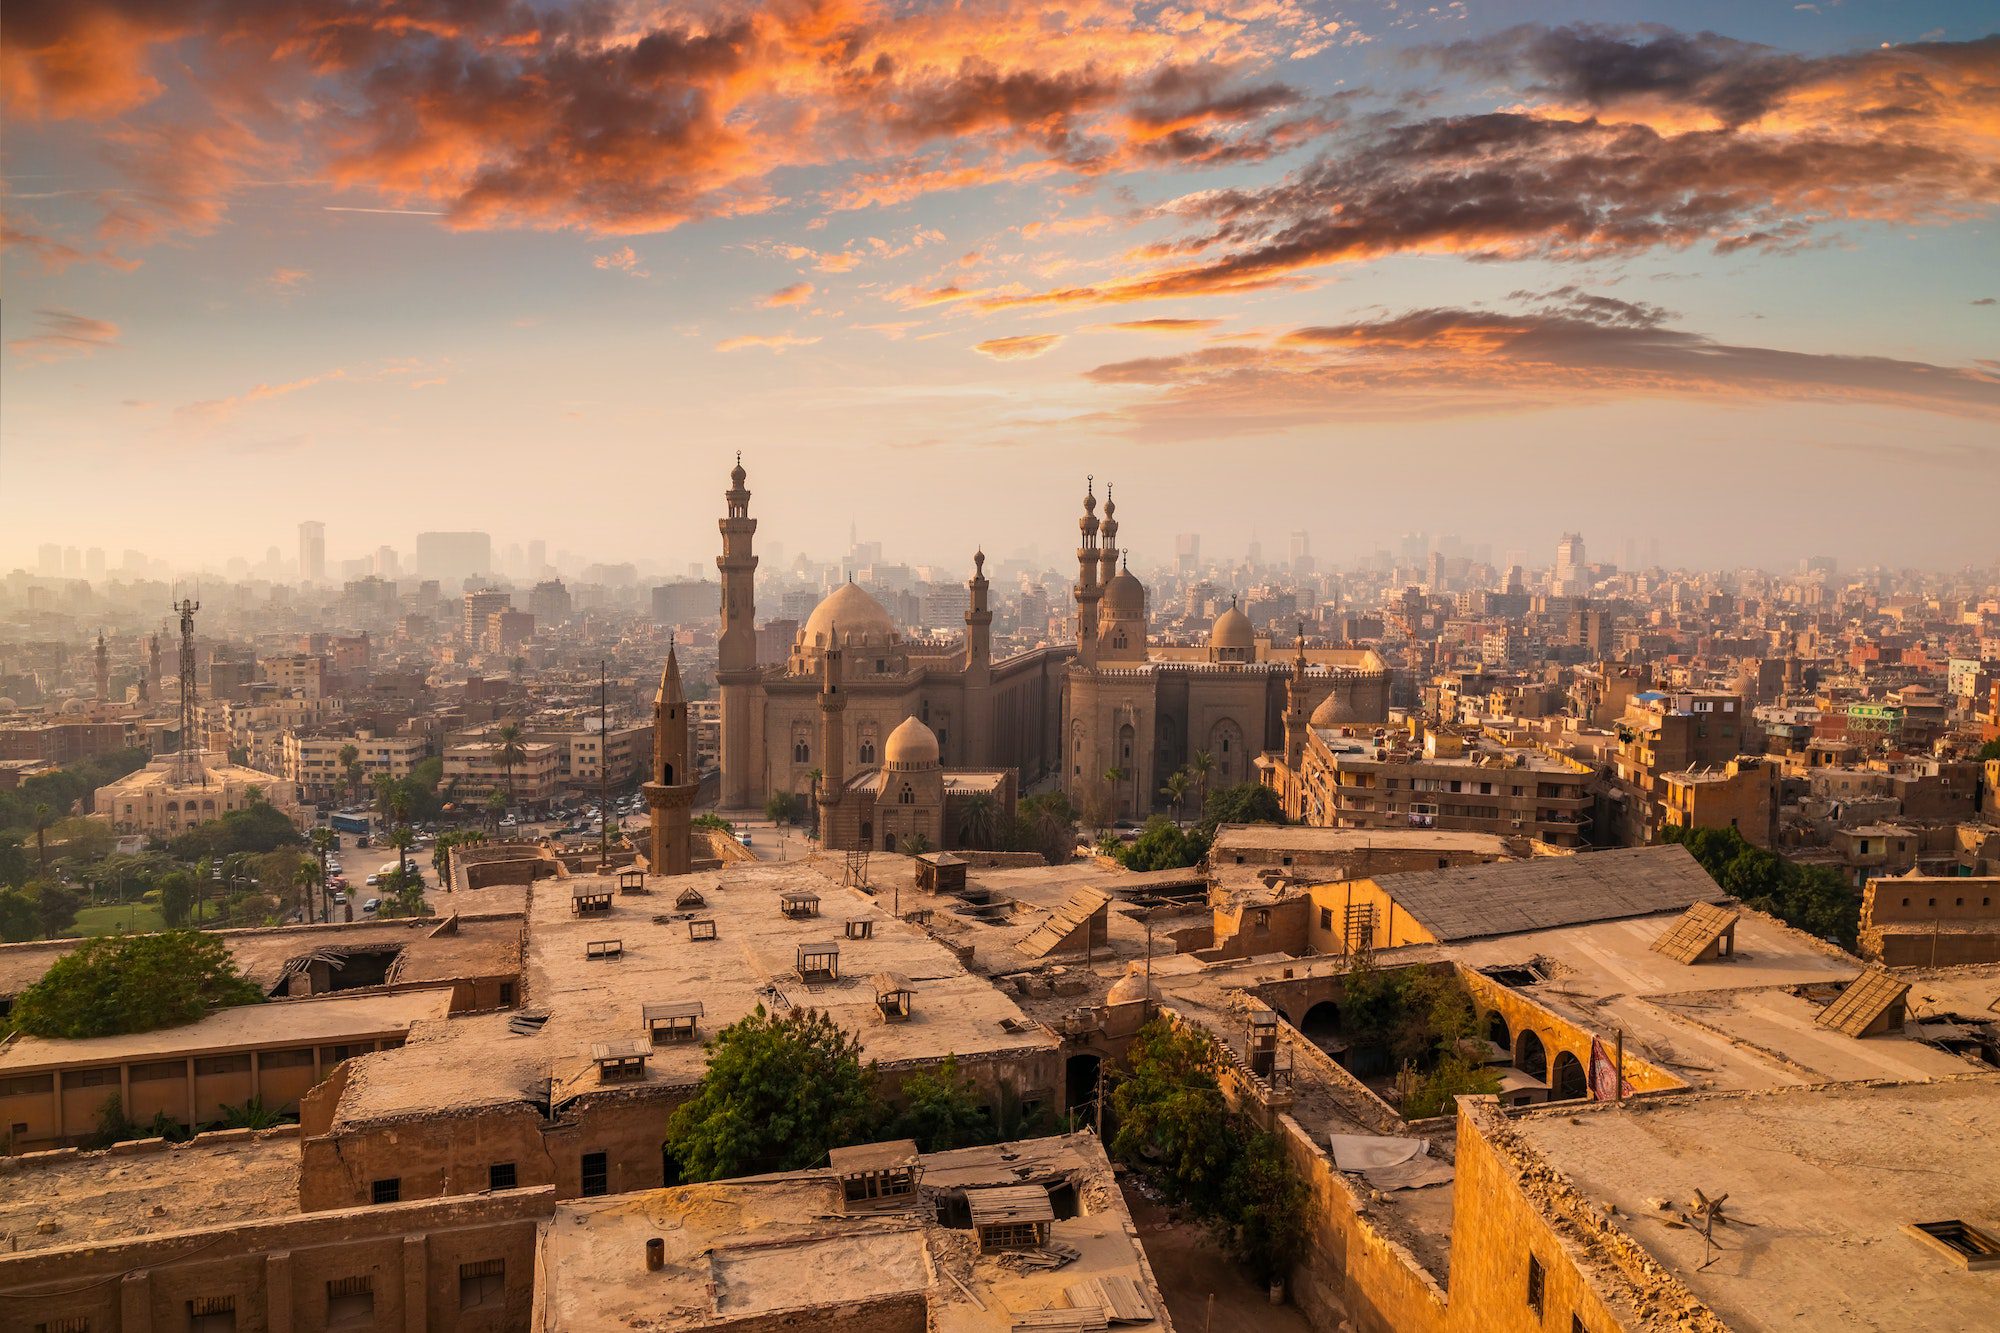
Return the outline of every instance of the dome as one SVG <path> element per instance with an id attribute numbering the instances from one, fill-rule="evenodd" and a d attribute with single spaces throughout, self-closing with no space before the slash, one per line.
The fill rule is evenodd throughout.
<path id="1" fill-rule="evenodd" d="M 1106 993 L 1106 1004 L 1122 1004 L 1150 1000 L 1158 1004 L 1163 998 L 1157 986 L 1148 982 L 1142 971 L 1129 971 L 1112 985 Z"/>
<path id="2" fill-rule="evenodd" d="M 1355 722 L 1369 721 L 1354 707 L 1350 694 L 1337 687 L 1316 706 L 1309 718 L 1309 725 L 1315 727 L 1326 727 Z"/>
<path id="3" fill-rule="evenodd" d="M 14 699 L 7 697 L 0 697 L 0 712 L 9 712 L 14 711 L 19 707 Z"/>
<path id="4" fill-rule="evenodd" d="M 914 715 L 906 718 L 889 735 L 884 745 L 883 760 L 885 768 L 909 768 L 938 765 L 940 759 L 940 747 L 935 733 Z"/>
<path id="5" fill-rule="evenodd" d="M 893 623 L 884 608 L 868 593 L 858 585 L 848 582 L 841 585 L 819 603 L 799 632 L 801 645 L 810 648 L 825 647 L 836 631 L 843 645 L 850 642 L 887 643 L 897 638 Z"/>
<path id="6" fill-rule="evenodd" d="M 63 701 L 58 711 L 64 715 L 72 715 L 81 714 L 85 708 L 83 700 L 77 697 L 71 697 Z"/>
<path id="7" fill-rule="evenodd" d="M 1102 608 L 1108 612 L 1129 612 L 1135 615 L 1143 614 L 1145 605 L 1145 590 L 1143 584 L 1127 570 L 1121 569 L 1106 585 L 1103 595 Z"/>
<path id="8" fill-rule="evenodd" d="M 1210 647 L 1222 649 L 1255 649 L 1254 630 L 1247 616 L 1240 611 L 1233 600 L 1231 606 L 1217 617 L 1213 623 L 1209 643 Z"/>

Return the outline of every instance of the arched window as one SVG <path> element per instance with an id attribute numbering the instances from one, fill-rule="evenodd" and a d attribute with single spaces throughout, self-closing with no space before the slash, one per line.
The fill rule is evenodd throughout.
<path id="1" fill-rule="evenodd" d="M 801 764 L 809 762 L 810 756 L 809 744 L 803 740 L 795 740 L 793 751 L 793 762 Z"/>
<path id="2" fill-rule="evenodd" d="M 916 803 L 913 788 L 906 783 L 901 786 L 898 795 L 898 804 L 907 806 Z"/>
<path id="3" fill-rule="evenodd" d="M 1556 1101 L 1581 1099 L 1588 1094 L 1588 1086 L 1583 1066 L 1576 1056 L 1566 1050 L 1557 1054 L 1554 1064 L 1549 1100 Z"/>
<path id="4" fill-rule="evenodd" d="M 859 747 L 859 761 L 863 764 L 873 764 L 876 760 L 874 739 L 865 737 L 861 741 Z"/>
<path id="5" fill-rule="evenodd" d="M 1546 1049 L 1538 1034 L 1531 1030 L 1524 1030 L 1518 1035 L 1514 1063 L 1517 1069 L 1539 1080 L 1546 1081 L 1548 1073 L 1548 1065 Z"/>

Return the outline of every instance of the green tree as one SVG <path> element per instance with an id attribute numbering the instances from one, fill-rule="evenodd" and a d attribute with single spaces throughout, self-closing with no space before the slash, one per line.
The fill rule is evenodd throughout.
<path id="1" fill-rule="evenodd" d="M 317 856 L 304 856 L 299 859 L 296 877 L 301 889 L 301 918 L 309 923 L 315 919 L 317 905 L 322 901 L 326 870 Z"/>
<path id="2" fill-rule="evenodd" d="M 228 812 L 217 819 L 204 822 L 174 838 L 168 846 L 175 859 L 190 862 L 242 853 L 267 853 L 283 847 L 297 847 L 305 844 L 305 838 L 284 812 L 262 800 L 254 800 L 244 809 Z"/>
<path id="3" fill-rule="evenodd" d="M 1241 1150 L 1236 1156 L 1223 1188 L 1224 1202 L 1218 1227 L 1234 1256 L 1265 1283 L 1286 1277 L 1306 1252 L 1310 1195 L 1277 1135 L 1239 1121 Z"/>
<path id="4" fill-rule="evenodd" d="M 1210 837 L 1199 830 L 1187 830 L 1165 817 L 1156 815 L 1148 819 L 1137 838 L 1130 843 L 1108 838 L 1103 845 L 1103 850 L 1128 868 L 1137 871 L 1174 869 L 1197 865 L 1206 854 L 1210 845 Z"/>
<path id="5" fill-rule="evenodd" d="M 78 912 L 84 904 L 84 897 L 70 886 L 58 880 L 46 879 L 31 882 L 30 888 L 34 895 L 36 921 L 45 939 L 52 939 L 69 934 Z"/>
<path id="6" fill-rule="evenodd" d="M 993 797 L 983 792 L 972 794 L 962 805 L 958 840 L 962 846 L 984 850 L 993 850 L 998 838 L 1000 809 Z"/>
<path id="7" fill-rule="evenodd" d="M 1191 756 L 1187 769 L 1195 784 L 1197 811 L 1205 815 L 1210 781 L 1216 767 L 1216 762 L 1211 752 L 1200 749 Z"/>
<path id="8" fill-rule="evenodd" d="M 937 1067 L 915 1071 L 902 1082 L 901 1093 L 905 1105 L 886 1132 L 886 1137 L 914 1139 L 922 1152 L 936 1152 L 990 1142 L 993 1130 L 990 1111 L 974 1083 L 960 1074 L 955 1054 L 948 1055 Z"/>
<path id="9" fill-rule="evenodd" d="M 1023 844 L 1010 850 L 1038 850 L 1050 864 L 1065 864 L 1072 858 L 1076 840 L 1077 813 L 1063 792 L 1053 791 L 1029 797 L 1019 803 L 1018 816 L 1022 822 Z"/>
<path id="10" fill-rule="evenodd" d="M 47 834 L 57 821 L 57 817 L 52 807 L 45 803 L 40 803 L 33 808 L 31 816 L 33 834 L 36 842 L 39 873 L 46 875 L 48 867 Z"/>
<path id="11" fill-rule="evenodd" d="M 488 793 L 485 802 L 485 808 L 492 827 L 497 832 L 502 818 L 506 815 L 508 808 L 507 794 L 503 790 L 496 789 Z"/>
<path id="12" fill-rule="evenodd" d="M 1858 941 L 1859 899 L 1837 872 L 1825 867 L 1804 867 L 1749 844 L 1736 828 L 1689 828 L 1670 826 L 1662 830 L 1663 841 L 1681 843 L 1717 884 L 1752 908 L 1771 913 L 1791 925 L 1853 951 Z"/>
<path id="13" fill-rule="evenodd" d="M 226 945 L 217 937 L 183 929 L 150 934 L 95 937 L 53 964 L 40 980 L 20 993 L 11 1016 L 15 1029 L 39 1037 L 76 1039 L 147 1031 L 193 1022 L 214 1009 L 263 1001 L 262 991 L 240 975 Z"/>
<path id="14" fill-rule="evenodd" d="M 187 923 L 194 896 L 193 878 L 186 870 L 175 869 L 160 876 L 157 883 L 163 920 L 169 928 L 179 928 Z"/>
<path id="15" fill-rule="evenodd" d="M 1163 1016 L 1149 1021 L 1138 1033 L 1129 1054 L 1130 1072 L 1113 1091 L 1111 1105 L 1116 1125 L 1111 1145 L 1113 1153 L 1132 1167 L 1154 1177 L 1170 1196 L 1208 1216 L 1220 1211 L 1236 1145 L 1232 1117 L 1214 1071 L 1217 1060 L 1212 1038 L 1199 1030 L 1178 1027 Z"/>
<path id="16" fill-rule="evenodd" d="M 693 1097 L 674 1111 L 667 1125 L 666 1145 L 687 1180 L 716 1180 L 747 1174 L 804 1169 L 821 1163 L 830 1148 L 866 1140 L 882 1118 L 873 1089 L 872 1070 L 861 1065 L 859 1039 L 843 1031 L 826 1013 L 798 1008 L 774 1018 L 759 1005 L 752 1014 L 726 1028 L 707 1044 L 708 1065 Z"/>
<path id="17" fill-rule="evenodd" d="M 1180 769 L 1170 774 L 1160 790 L 1161 797 L 1167 801 L 1173 813 L 1174 822 L 1178 826 L 1181 822 L 1181 812 L 1189 791 L 1190 777 L 1186 769 Z"/>
<path id="18" fill-rule="evenodd" d="M 1976 756 L 1979 761 L 1984 762 L 2000 759 L 2000 739 L 1995 739 L 1987 742 L 1981 747 Z"/>
<path id="19" fill-rule="evenodd" d="M 337 753 L 337 761 L 343 774 L 348 789 L 350 801 L 358 799 L 365 779 L 365 770 L 360 761 L 360 753 L 357 746 L 351 743 L 343 745 Z"/>
<path id="20" fill-rule="evenodd" d="M 26 854 L 24 844 L 18 836 L 11 834 L 0 834 L 0 885 L 17 887 L 27 881 L 31 874 L 31 864 Z"/>
<path id="21" fill-rule="evenodd" d="M 1256 782 L 1246 782 L 1221 789 L 1208 801 L 1198 828 L 1212 838 L 1215 829 L 1222 824 L 1284 823 L 1282 804 L 1276 791 Z"/>
<path id="22" fill-rule="evenodd" d="M 276 1111 L 267 1108 L 260 1097 L 251 1097 L 242 1105 L 221 1104 L 222 1124 L 225 1129 L 245 1129 L 260 1130 L 272 1128 L 286 1121 L 287 1117 Z"/>
<path id="23" fill-rule="evenodd" d="M 522 727 L 513 723 L 507 723 L 500 727 L 496 735 L 499 746 L 498 756 L 503 772 L 507 799 L 511 804 L 514 794 L 514 785 L 512 781 L 512 772 L 526 757 Z"/>
<path id="24" fill-rule="evenodd" d="M 1128 772 L 1124 767 L 1114 765 L 1105 771 L 1103 779 L 1107 792 L 1105 804 L 1106 808 L 1098 822 L 1102 824 L 1115 821 L 1119 812 L 1119 802 L 1122 796 L 1122 787 L 1128 776 Z"/>
<path id="25" fill-rule="evenodd" d="M 7 942 L 24 942 L 32 939 L 40 932 L 35 898 L 30 890 L 20 887 L 0 888 L 0 940 Z"/>

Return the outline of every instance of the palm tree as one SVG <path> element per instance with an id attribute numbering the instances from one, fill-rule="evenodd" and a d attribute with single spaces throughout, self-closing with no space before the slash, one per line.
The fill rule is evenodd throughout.
<path id="1" fill-rule="evenodd" d="M 511 775 L 514 768 L 525 759 L 525 748 L 522 742 L 523 731 L 517 724 L 509 723 L 500 727 L 496 735 L 499 745 L 498 759 L 503 769 L 507 798 L 511 804 L 514 792 Z"/>
<path id="2" fill-rule="evenodd" d="M 316 856 L 306 855 L 301 857 L 296 877 L 301 889 L 302 917 L 308 925 L 313 919 L 315 898 L 326 882 L 326 869 Z"/>
<path id="3" fill-rule="evenodd" d="M 809 770 L 808 776 L 810 784 L 808 806 L 806 811 L 809 823 L 809 836 L 817 838 L 820 832 L 818 807 L 819 803 L 820 785 L 823 775 L 823 770 L 817 766 Z"/>
<path id="4" fill-rule="evenodd" d="M 999 818 L 998 804 L 989 794 L 977 793 L 966 800 L 962 808 L 960 839 L 964 846 L 990 851 L 997 837 Z"/>
<path id="5" fill-rule="evenodd" d="M 1035 840 L 1046 858 L 1054 865 L 1073 852 L 1074 824 L 1064 806 L 1056 800 L 1038 797 L 1028 802 L 1032 807 L 1030 820 Z"/>
<path id="6" fill-rule="evenodd" d="M 1117 817 L 1117 810 L 1116 801 L 1120 794 L 1119 789 L 1129 774 L 1123 767 L 1114 766 L 1106 770 L 1103 780 L 1113 793 L 1113 802 L 1111 814 L 1114 822 Z"/>
<path id="7" fill-rule="evenodd" d="M 506 793 L 498 788 L 488 794 L 485 805 L 489 821 L 493 829 L 497 832 L 500 819 L 506 814 L 508 806 Z"/>
<path id="8" fill-rule="evenodd" d="M 357 799 L 362 783 L 364 770 L 359 761 L 359 748 L 352 744 L 342 745 L 338 753 L 338 762 L 343 772 L 349 791 L 350 800 Z"/>
<path id="9" fill-rule="evenodd" d="M 1198 811 L 1205 814 L 1210 778 L 1216 767 L 1215 759 L 1209 751 L 1201 750 L 1193 754 L 1188 765 L 1188 770 L 1195 779 Z"/>
<path id="10" fill-rule="evenodd" d="M 320 916 L 323 921 L 328 918 L 327 903 L 326 899 L 331 877 L 328 864 L 332 851 L 337 847 L 337 838 L 332 829 L 323 826 L 312 829 L 309 840 L 318 861 L 319 870 L 316 881 L 320 891 Z"/>
<path id="11" fill-rule="evenodd" d="M 1180 827 L 1182 807 L 1188 793 L 1190 778 L 1187 770 L 1175 770 L 1168 778 L 1160 791 L 1161 796 L 1168 802 L 1173 812 L 1176 826 Z"/>
<path id="12" fill-rule="evenodd" d="M 57 823 L 55 813 L 47 803 L 37 803 L 32 812 L 32 828 L 36 840 L 41 874 L 46 875 L 48 860 L 46 846 L 47 831 Z"/>
<path id="13" fill-rule="evenodd" d="M 409 865 L 407 850 L 414 841 L 414 835 L 408 824 L 398 823 L 389 836 L 389 843 L 396 848 L 399 854 L 398 876 L 401 884 L 407 885 L 409 878 Z"/>

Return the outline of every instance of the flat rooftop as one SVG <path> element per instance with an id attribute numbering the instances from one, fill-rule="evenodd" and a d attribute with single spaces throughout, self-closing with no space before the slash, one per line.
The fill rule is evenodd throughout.
<path id="1" fill-rule="evenodd" d="M 321 948 L 336 947 L 352 949 L 402 948 L 394 981 L 447 981 L 464 977 L 497 975 L 519 970 L 521 918 L 518 912 L 489 910 L 498 905 L 485 890 L 464 897 L 477 897 L 478 913 L 461 916 L 451 933 L 437 934 L 445 916 L 274 927 L 211 932 L 225 942 L 243 975 L 268 992 L 277 985 L 287 963 Z M 80 939 L 0 946 L 0 995 L 16 995 L 36 982 L 52 964 L 84 943 Z M 461 895 L 433 894 L 433 905 L 449 905 Z"/>
<path id="2" fill-rule="evenodd" d="M 832 1327 L 836 1309 L 855 1321 L 854 1307 L 901 1302 L 920 1307 L 932 1333 L 1004 1333 L 1032 1312 L 1073 1309 L 1091 1296 L 1090 1283 L 1128 1284 L 1153 1317 L 1119 1325 L 1137 1332 L 1171 1333 L 1163 1301 L 1097 1141 L 1087 1134 L 924 1155 L 921 1193 L 933 1196 L 992 1186 L 1067 1186 L 1075 1192 L 1079 1214 L 1052 1222 L 1051 1239 L 1076 1251 L 1078 1257 L 1059 1268 L 1042 1269 L 979 1253 L 974 1231 L 936 1222 L 933 1208 L 841 1215 L 839 1185 L 830 1171 L 809 1171 L 564 1203 L 541 1229 L 544 1328 L 553 1333 L 635 1329 L 694 1329 L 753 1318 Z M 656 1236 L 665 1242 L 665 1264 L 655 1272 L 643 1260 L 646 1241 Z"/>
<path id="3" fill-rule="evenodd" d="M 312 1046 L 403 1035 L 428 1020 L 441 1020 L 449 1011 L 453 991 L 447 988 L 276 1001 L 220 1009 L 193 1023 L 146 1032 L 82 1039 L 47 1039 L 25 1035 L 0 1048 L 0 1075 L 272 1047 Z"/>
<path id="4" fill-rule="evenodd" d="M 300 1152 L 295 1128 L 221 1142 L 207 1135 L 185 1144 L 138 1152 L 53 1153 L 8 1159 L 0 1174 L 0 1229 L 15 1252 L 62 1248 L 162 1233 L 204 1230 L 297 1212 Z"/>
<path id="5" fill-rule="evenodd" d="M 708 1059 L 698 1040 L 648 1047 L 643 1079 L 601 1085 L 590 1049 L 597 1044 L 648 1040 L 641 1007 L 691 999 L 703 1005 L 699 1035 L 704 1039 L 756 1009 L 819 1008 L 862 1040 L 862 1058 L 885 1064 L 1056 1048 L 1057 1040 L 982 978 L 970 974 L 947 947 L 889 913 L 888 904 L 834 881 L 842 858 L 735 863 L 719 870 L 678 877 L 647 877 L 648 894 L 620 894 L 615 874 L 542 881 L 530 889 L 523 1010 L 550 1016 L 538 1034 L 516 1034 L 504 1014 L 469 1016 L 421 1027 L 404 1047 L 354 1061 L 336 1124 L 520 1101 L 551 1077 L 554 1100 L 654 1085 L 689 1085 L 699 1080 Z M 904 1022 L 884 1022 L 869 978 L 883 971 L 901 972 L 914 982 L 913 1014 Z M 803 983 L 797 971 L 799 945 L 837 946 L 839 980 Z M 780 894 L 794 889 L 819 895 L 819 916 L 792 919 L 780 911 Z M 611 912 L 572 913 L 573 890 L 601 887 L 611 895 Z M 699 917 L 715 922 L 715 939 L 692 940 L 688 920 Z M 588 958 L 588 945 L 611 941 L 619 945 L 616 957 Z M 691 888 L 703 894 L 703 906 L 676 908 L 678 893 Z M 870 938 L 846 938 L 849 920 L 869 922 Z"/>
<path id="6" fill-rule="evenodd" d="M 1506 1128 L 1520 1145 L 1565 1176 L 1601 1219 L 1605 1203 L 1620 1214 L 1604 1223 L 1632 1240 L 1735 1330 L 1751 1333 L 1804 1330 L 1970 1330 L 1995 1328 L 2000 1315 L 2000 1273 L 1971 1271 L 1904 1232 L 1910 1224 L 1953 1218 L 2000 1230 L 2000 1073 L 1894 1086 L 1851 1084 L 1750 1094 L 1680 1095 L 1645 1099 L 1643 1115 L 1613 1104 L 1571 1103 L 1507 1117 Z M 1694 1228 L 1668 1226 L 1663 1219 L 1693 1206 L 1697 1188 L 1712 1199 L 1727 1193 L 1726 1217 L 1740 1225 L 1717 1225 L 1713 1252 Z M 1627 1327 L 1651 1329 L 1656 1324 L 1635 1319 Z"/>
<path id="7" fill-rule="evenodd" d="M 1966 1060 L 1895 1032 L 1859 1040 L 1818 1025 L 1815 1018 L 1843 986 L 1862 974 L 1865 964 L 1759 913 L 1743 909 L 1735 926 L 1734 955 L 1687 966 L 1651 948 L 1678 920 L 1673 914 L 1621 919 L 1442 946 L 1442 954 L 1475 971 L 1534 964 L 1549 980 L 1510 987 L 1579 1027 L 1606 1037 L 1622 1029 L 1630 1050 L 1699 1089 L 1757 1089 L 1846 1080 L 1946 1077 L 1967 1072 Z M 1387 967 L 1398 951 L 1378 956 Z"/>
<path id="8" fill-rule="evenodd" d="M 1509 840 L 1497 834 L 1413 829 L 1405 831 L 1327 828 L 1299 825 L 1220 825 L 1211 849 L 1211 862 L 1264 851 L 1334 853 L 1381 849 L 1411 850 L 1510 857 Z"/>
<path id="9" fill-rule="evenodd" d="M 1449 942 L 1684 909 L 1694 902 L 1720 901 L 1728 896 L 1682 846 L 1660 845 L 1373 877 L 1375 884 L 1441 942 Z"/>

